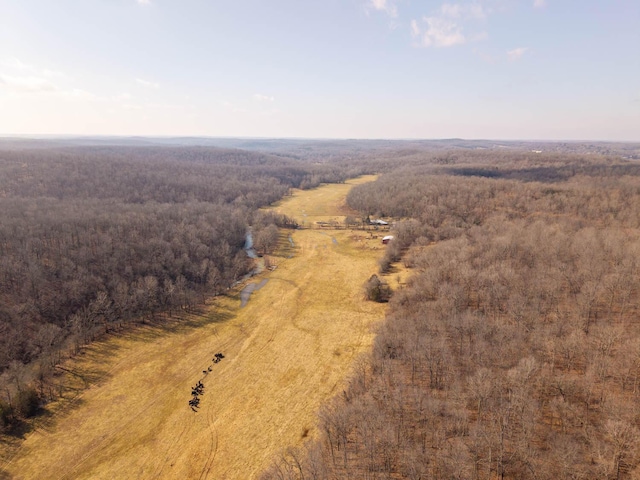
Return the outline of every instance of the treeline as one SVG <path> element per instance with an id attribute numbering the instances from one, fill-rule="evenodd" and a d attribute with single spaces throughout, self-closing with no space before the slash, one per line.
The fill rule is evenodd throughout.
<path id="1" fill-rule="evenodd" d="M 434 169 L 434 163 L 402 169 L 353 190 L 348 202 L 363 212 L 400 218 L 383 270 L 399 259 L 415 270 L 407 286 L 393 295 L 388 316 L 377 335 L 372 354 L 359 365 L 347 389 L 324 408 L 319 418 L 320 437 L 300 450 L 290 450 L 262 477 L 273 478 L 385 479 L 389 478 L 436 479 L 637 478 L 640 473 L 640 297 L 640 178 L 634 164 L 603 169 L 602 159 L 555 158 L 562 178 L 568 164 L 576 166 L 574 175 L 551 182 L 520 180 L 482 178 Z M 532 166 L 518 160 L 495 168 L 512 174 Z"/>
<path id="2" fill-rule="evenodd" d="M 253 268 L 243 249 L 249 228 L 265 253 L 276 247 L 278 227 L 295 227 L 295 223 L 286 217 L 261 212 L 257 209 L 283 197 L 291 188 L 311 186 L 326 181 L 342 181 L 351 173 L 341 167 L 312 165 L 277 156 L 213 148 L 81 147 L 59 149 L 0 151 L 0 428 L 18 417 L 31 415 L 40 403 L 58 393 L 52 379 L 53 368 L 66 352 L 76 350 L 104 333 L 119 329 L 128 322 L 150 319 L 161 311 L 171 315 L 176 309 L 188 309 L 225 290 Z"/>
<path id="3" fill-rule="evenodd" d="M 622 225 L 631 228 L 640 228 L 640 211 L 637 207 L 640 167 L 634 163 L 603 157 L 587 160 L 582 157 L 550 154 L 546 155 L 513 153 L 511 158 L 503 156 L 494 157 L 485 152 L 448 152 L 444 154 L 413 157 L 409 165 L 382 176 L 377 182 L 358 186 L 348 194 L 348 204 L 361 212 L 363 216 L 390 217 L 401 220 L 396 225 L 396 241 L 389 246 L 380 262 L 382 271 L 386 272 L 392 263 L 399 261 L 402 254 L 414 241 L 424 244 L 458 237 L 472 226 L 480 225 L 500 212 L 509 219 L 548 214 L 568 216 L 604 227 Z"/>
<path id="4" fill-rule="evenodd" d="M 3 174 L 0 178 L 0 191 L 3 195 L 23 198 L 42 197 L 61 199 L 83 198 L 114 199 L 128 203 L 143 203 L 153 201 L 161 203 L 181 203 L 195 201 L 214 203 L 228 203 L 253 208 L 268 204 L 282 198 L 290 188 L 311 188 L 323 183 L 338 183 L 360 172 L 335 165 L 322 165 L 305 163 L 284 157 L 243 151 L 200 147 L 181 148 L 169 147 L 78 147 L 42 150 L 0 151 L 0 161 Z"/>

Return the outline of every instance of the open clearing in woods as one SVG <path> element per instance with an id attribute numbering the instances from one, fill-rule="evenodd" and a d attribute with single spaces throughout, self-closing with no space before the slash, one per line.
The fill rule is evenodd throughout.
<path id="1" fill-rule="evenodd" d="M 212 299 L 203 317 L 194 317 L 163 327 L 140 327 L 124 337 L 113 337 L 93 345 L 65 366 L 91 383 L 76 399 L 50 406 L 55 414 L 41 419 L 15 453 L 2 455 L 8 459 L 0 469 L 0 478 L 112 479 L 116 478 L 235 479 L 255 478 L 284 448 L 299 445 L 316 431 L 316 414 L 321 404 L 342 388 L 358 354 L 369 347 L 373 337 L 372 326 L 384 316 L 384 306 L 363 300 L 362 285 L 377 268 L 376 260 L 383 254 L 380 238 L 368 239 L 368 232 L 312 228 L 292 231 L 293 248 L 284 235 L 281 242 L 283 255 L 271 258 L 278 267 L 248 281 L 269 280 L 260 290 L 253 293 L 246 307 L 240 308 L 239 289 L 228 296 Z M 327 185 L 311 191 L 294 191 L 293 195 L 270 208 L 293 217 L 310 228 L 317 221 L 341 220 L 349 213 L 344 200 L 352 185 L 374 180 L 370 175 L 339 185 Z M 200 379 L 205 386 L 197 414 L 188 407 L 192 388 Z M 213 355 L 220 351 L 226 356 L 220 363 L 212 364 Z M 211 373 L 202 374 L 211 365 Z"/>

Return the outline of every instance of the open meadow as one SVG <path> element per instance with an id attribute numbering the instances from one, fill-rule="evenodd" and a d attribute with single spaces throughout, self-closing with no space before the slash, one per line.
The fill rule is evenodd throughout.
<path id="1" fill-rule="evenodd" d="M 359 230 L 316 228 L 315 221 L 341 221 L 351 213 L 345 205 L 345 196 L 353 185 L 374 180 L 371 175 L 341 184 L 326 185 L 311 191 L 297 191 L 271 208 L 293 217 L 307 228 L 282 233 L 279 253 L 269 258 L 274 267 L 244 283 L 268 282 L 253 293 L 246 307 L 240 308 L 240 285 L 227 295 L 211 299 L 202 316 L 194 316 L 162 326 L 143 326 L 124 336 L 113 336 L 90 346 L 63 367 L 70 372 L 67 382 L 79 382 L 78 396 L 48 406 L 51 414 L 37 420 L 36 427 L 19 445 L 7 446 L 0 465 L 0 478 L 111 479 L 117 478 L 236 479 L 255 478 L 284 450 L 314 436 L 318 410 L 323 401 L 341 391 L 360 354 L 371 346 L 375 324 L 384 317 L 384 305 L 364 301 L 362 285 L 377 269 L 377 260 L 382 254 L 381 239 Z M 188 406 L 192 389 L 200 380 L 204 387 L 196 413 Z M 223 360 L 213 363 L 215 353 L 224 353 Z"/>

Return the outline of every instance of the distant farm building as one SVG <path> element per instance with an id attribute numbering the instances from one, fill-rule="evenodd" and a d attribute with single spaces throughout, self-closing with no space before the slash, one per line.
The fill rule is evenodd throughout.
<path id="1" fill-rule="evenodd" d="M 382 244 L 387 244 L 392 240 L 394 239 L 394 236 L 390 235 L 383 237 L 382 242 Z"/>
<path id="2" fill-rule="evenodd" d="M 375 219 L 370 221 L 370 223 L 374 225 L 380 225 L 384 226 L 388 225 L 388 222 L 385 221 L 380 219 Z"/>

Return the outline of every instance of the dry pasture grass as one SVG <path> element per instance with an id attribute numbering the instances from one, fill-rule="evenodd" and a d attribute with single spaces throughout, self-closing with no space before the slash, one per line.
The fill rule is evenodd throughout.
<path id="1" fill-rule="evenodd" d="M 109 338 L 92 346 L 64 367 L 90 379 L 90 385 L 72 402 L 64 401 L 50 407 L 54 414 L 40 422 L 6 463 L 0 466 L 0 478 L 31 479 L 39 478 L 72 479 L 164 478 L 187 479 L 253 479 L 283 450 L 315 435 L 316 414 L 321 403 L 341 389 L 357 355 L 371 346 L 373 324 L 384 316 L 384 306 L 363 300 L 362 283 L 378 269 L 376 261 L 383 251 L 378 239 L 353 241 L 353 231 L 305 229 L 292 232 L 294 257 L 277 256 L 270 259 L 279 266 L 249 281 L 256 282 L 266 277 L 269 283 L 253 294 L 246 307 L 240 309 L 239 290 L 212 300 L 203 317 L 190 319 L 169 327 L 144 326 L 127 336 Z M 271 207 L 310 225 L 317 221 L 341 220 L 349 213 L 344 204 L 346 193 L 355 184 L 374 180 L 370 175 L 339 185 L 327 185 L 311 191 L 300 191 Z M 189 409 L 190 389 L 200 379 L 206 387 L 197 414 Z M 213 354 L 222 351 L 227 358 L 212 366 Z M 285 237 L 282 246 L 292 249 Z M 208 365 L 213 371 L 205 375 Z"/>

